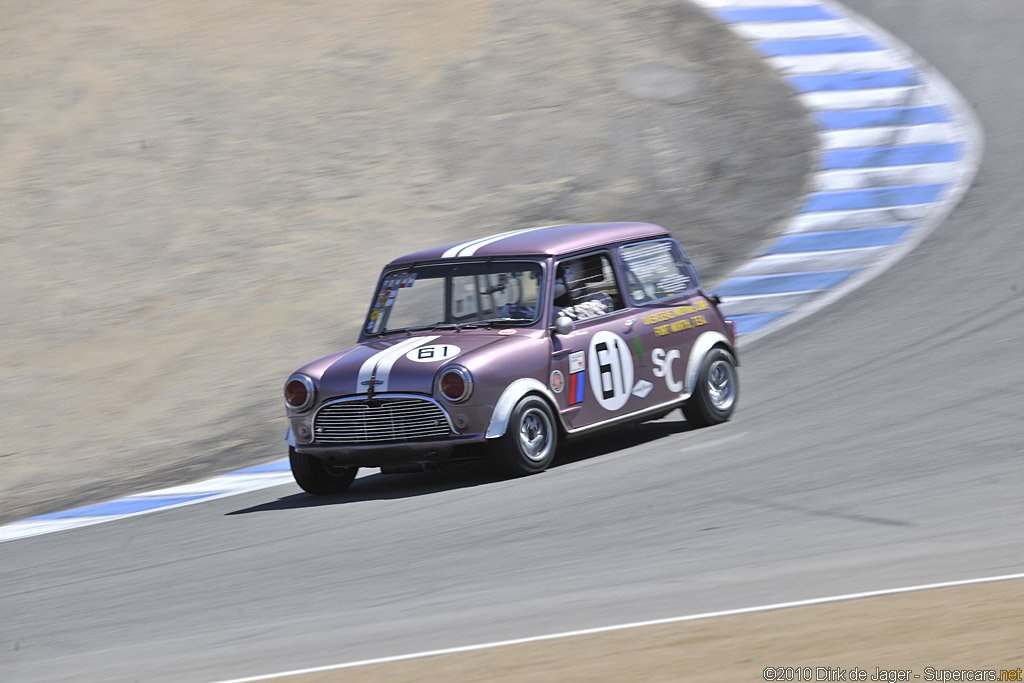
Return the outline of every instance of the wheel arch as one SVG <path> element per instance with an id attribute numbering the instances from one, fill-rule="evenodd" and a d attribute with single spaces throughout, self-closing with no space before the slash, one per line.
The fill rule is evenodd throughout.
<path id="1" fill-rule="evenodd" d="M 556 426 L 563 437 L 567 430 L 562 421 L 561 413 L 558 407 L 557 401 L 551 391 L 540 381 L 530 378 L 521 378 L 511 382 L 502 393 L 494 407 L 485 436 L 488 439 L 499 438 L 505 434 L 512 411 L 522 398 L 531 395 L 535 395 L 545 400 L 552 412 L 556 417 Z"/>
<path id="2" fill-rule="evenodd" d="M 689 394 L 693 393 L 704 356 L 714 348 L 721 348 L 729 352 L 735 361 L 735 365 L 739 365 L 738 357 L 733 346 L 725 335 L 716 331 L 708 331 L 701 334 L 696 340 L 691 348 L 686 368 L 686 374 L 684 386 L 684 392 Z"/>

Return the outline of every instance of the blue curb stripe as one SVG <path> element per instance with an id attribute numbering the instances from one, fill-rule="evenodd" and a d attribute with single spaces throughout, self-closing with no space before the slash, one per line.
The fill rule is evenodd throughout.
<path id="1" fill-rule="evenodd" d="M 786 79 L 790 86 L 798 93 L 804 93 L 820 91 L 844 91 L 865 89 L 914 86 L 918 84 L 916 71 L 912 68 L 894 70 L 816 75 L 791 76 Z"/>
<path id="2" fill-rule="evenodd" d="M 788 314 L 788 312 L 776 312 L 772 313 L 746 314 L 726 317 L 734 322 L 737 335 L 747 334 L 758 331 L 778 319 Z"/>
<path id="3" fill-rule="evenodd" d="M 842 270 L 733 278 L 718 287 L 715 292 L 722 296 L 739 296 L 784 293 L 827 289 L 838 285 L 860 269 L 846 269 Z"/>
<path id="4" fill-rule="evenodd" d="M 912 226 L 907 225 L 889 227 L 845 230 L 827 232 L 799 234 L 782 237 L 761 254 L 761 255 L 825 251 L 870 247 L 889 246 L 899 243 Z"/>
<path id="5" fill-rule="evenodd" d="M 885 50 L 884 47 L 868 36 L 842 37 L 763 41 L 755 43 L 755 47 L 767 56 L 786 56 L 873 52 Z"/>
<path id="6" fill-rule="evenodd" d="M 747 8 L 721 9 L 714 12 L 717 17 L 727 23 L 754 22 L 806 21 L 823 20 L 836 20 L 841 18 L 820 5 L 808 5 L 804 6 Z"/>
<path id="7" fill-rule="evenodd" d="M 936 202 L 949 183 L 874 188 L 861 190 L 812 193 L 800 211 L 801 212 L 867 209 Z"/>
<path id="8" fill-rule="evenodd" d="M 289 460 L 285 459 L 261 465 L 235 471 L 229 474 L 247 474 L 254 473 L 277 472 L 285 472 L 290 471 Z"/>
<path id="9" fill-rule="evenodd" d="M 38 520 L 117 515 L 128 514 L 150 510 L 209 497 L 217 493 L 202 494 L 183 496 L 166 496 L 146 498 L 130 498 L 52 513 L 30 518 L 30 520 Z"/>
<path id="10" fill-rule="evenodd" d="M 918 107 L 904 107 L 850 110 L 838 110 L 817 112 L 813 115 L 819 129 L 844 129 L 868 127 L 903 126 L 950 122 L 952 119 L 942 106 L 920 106 Z"/>
<path id="11" fill-rule="evenodd" d="M 930 143 L 871 148 L 846 149 L 826 151 L 819 158 L 819 170 L 861 168 L 886 167 L 919 164 L 941 163 L 957 161 L 963 158 L 964 147 L 962 143 Z"/>

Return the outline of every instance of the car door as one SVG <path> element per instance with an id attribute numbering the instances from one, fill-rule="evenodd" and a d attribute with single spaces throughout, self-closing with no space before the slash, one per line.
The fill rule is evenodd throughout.
<path id="1" fill-rule="evenodd" d="M 573 319 L 574 329 L 568 334 L 554 334 L 552 353 L 552 364 L 549 384 L 557 399 L 564 421 L 570 429 L 582 428 L 623 416 L 635 410 L 634 389 L 636 372 L 634 367 L 636 317 L 626 304 L 609 252 L 601 251 L 562 259 L 556 264 L 552 321 L 562 316 Z"/>
<path id="2" fill-rule="evenodd" d="M 626 285 L 627 303 L 635 307 L 634 346 L 636 358 L 637 378 L 633 395 L 647 394 L 643 399 L 653 406 L 672 401 L 693 388 L 684 386 L 691 351 L 697 338 L 708 329 L 710 302 L 699 290 L 699 282 L 695 270 L 675 240 L 659 239 L 625 245 L 619 248 L 618 261 Z"/>

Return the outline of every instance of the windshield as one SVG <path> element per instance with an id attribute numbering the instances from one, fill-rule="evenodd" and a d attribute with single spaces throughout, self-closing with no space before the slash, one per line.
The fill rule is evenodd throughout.
<path id="1" fill-rule="evenodd" d="M 409 269 L 387 271 L 375 296 L 364 330 L 367 334 L 375 334 L 417 328 L 455 328 L 498 325 L 505 326 L 530 325 L 539 319 L 539 294 L 542 289 L 542 268 L 539 262 L 478 262 L 420 266 Z"/>

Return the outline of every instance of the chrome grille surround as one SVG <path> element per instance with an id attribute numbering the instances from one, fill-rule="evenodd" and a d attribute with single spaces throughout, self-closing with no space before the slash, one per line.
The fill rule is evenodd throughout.
<path id="1" fill-rule="evenodd" d="M 314 444 L 354 444 L 399 442 L 450 436 L 455 434 L 450 418 L 436 400 L 424 396 L 405 394 L 386 394 L 371 399 L 357 397 L 329 400 L 318 409 L 313 420 Z"/>

